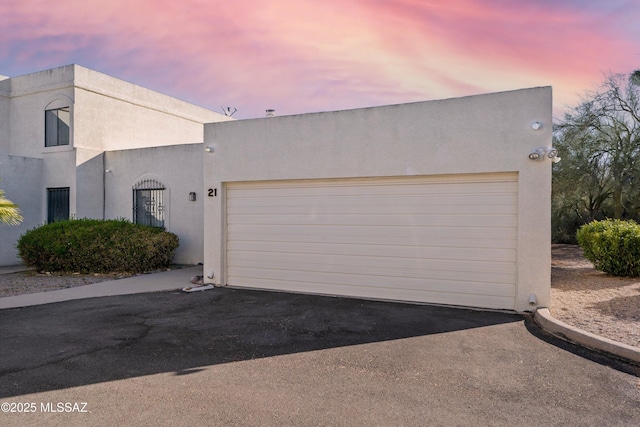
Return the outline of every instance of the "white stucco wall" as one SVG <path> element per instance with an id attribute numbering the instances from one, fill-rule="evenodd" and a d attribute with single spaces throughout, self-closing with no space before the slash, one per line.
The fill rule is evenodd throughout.
<path id="1" fill-rule="evenodd" d="M 69 148 L 84 148 L 98 150 L 112 150 L 203 142 L 203 123 L 234 120 L 224 115 L 133 84 L 77 65 L 69 65 L 53 69 L 11 78 L 0 82 L 0 96 L 5 96 L 9 101 L 9 106 L 4 102 L 0 104 L 1 120 L 11 122 L 10 154 L 31 157 L 40 157 L 42 153 L 59 150 L 63 147 L 44 147 L 44 110 L 67 106 L 71 107 L 71 143 Z"/>
<path id="2" fill-rule="evenodd" d="M 58 152 L 48 152 L 43 155 L 43 169 L 41 185 L 42 208 L 41 215 L 41 222 L 46 224 L 47 216 L 47 188 L 60 188 L 69 187 L 69 213 L 71 217 L 78 217 L 76 203 L 76 187 L 75 150 L 67 150 Z"/>
<path id="3" fill-rule="evenodd" d="M 551 160 L 533 161 L 527 157 L 530 152 L 539 147 L 550 147 L 552 122 L 552 90 L 548 87 L 444 100 L 343 111 L 269 118 L 205 125 L 205 145 L 214 149 L 204 157 L 204 187 L 218 189 L 218 197 L 206 198 L 204 224 L 204 275 L 215 274 L 214 284 L 224 284 L 224 203 L 224 183 L 239 181 L 425 175 L 500 172 L 517 172 L 519 176 L 516 310 L 523 311 L 530 308 L 527 299 L 530 293 L 537 294 L 538 306 L 548 306 L 550 297 L 550 224 Z M 542 129 L 532 130 L 532 122 L 542 122 Z"/>
<path id="4" fill-rule="evenodd" d="M 88 148 L 98 150 L 117 150 L 181 144 L 199 143 L 203 141 L 203 123 L 234 120 L 224 115 L 177 99 L 77 65 L 74 68 L 75 83 L 74 142 L 76 147 Z"/>
<path id="5" fill-rule="evenodd" d="M 0 80 L 0 154 L 8 154 L 10 146 L 10 127 L 9 116 L 10 106 L 9 97 L 3 95 L 2 83 Z"/>
<path id="6" fill-rule="evenodd" d="M 6 79 L 0 81 L 0 153 L 5 154 L 0 160 L 0 186 L 7 191 L 7 196 L 20 206 L 25 221 L 18 227 L 1 226 L 0 235 L 0 265 L 10 265 L 19 262 L 16 256 L 15 245 L 20 235 L 29 229 L 46 222 L 46 187 L 74 187 L 75 175 L 75 155 L 71 146 L 45 148 L 44 110 L 48 108 L 56 108 L 66 106 L 73 108 L 73 67 L 69 66 Z M 70 209 L 75 212 L 75 207 Z"/>
<path id="7" fill-rule="evenodd" d="M 76 178 L 75 176 L 76 190 L 75 217 L 79 218 L 87 218 L 102 219 L 104 215 L 104 188 L 103 184 L 104 174 L 104 152 L 95 150 L 76 148 L 75 163 Z"/>
<path id="8" fill-rule="evenodd" d="M 0 265 L 14 265 L 20 263 L 15 246 L 19 238 L 24 232 L 41 224 L 42 198 L 41 182 L 42 178 L 42 160 L 0 154 L 0 188 L 4 190 L 7 198 L 18 205 L 24 218 L 23 222 L 17 226 L 12 226 L 0 224 Z"/>
<path id="9" fill-rule="evenodd" d="M 133 220 L 132 187 L 142 179 L 156 179 L 166 186 L 165 195 L 166 214 L 165 225 L 167 230 L 178 235 L 180 244 L 174 259 L 175 263 L 195 264 L 203 261 L 203 192 L 202 168 L 203 148 L 202 144 L 191 144 L 187 145 L 170 146 L 107 152 L 105 166 L 110 172 L 105 174 L 106 192 L 106 219 L 123 218 Z M 189 192 L 196 192 L 196 201 L 189 201 Z"/>
<path id="10" fill-rule="evenodd" d="M 11 97 L 9 118 L 10 124 L 10 154 L 28 157 L 41 157 L 45 153 L 69 150 L 73 147 L 73 128 L 72 126 L 70 134 L 71 144 L 66 146 L 52 147 L 45 147 L 45 137 L 44 110 L 70 106 L 72 117 L 71 122 L 73 127 L 73 89 L 69 87 L 64 89 L 39 92 Z"/>
<path id="11" fill-rule="evenodd" d="M 39 181 L 37 210 L 30 206 L 24 207 L 40 224 L 46 222 L 46 188 L 70 187 L 70 215 L 80 218 L 103 218 L 107 207 L 104 203 L 104 151 L 198 143 L 203 142 L 203 123 L 234 120 L 221 114 L 77 65 L 69 65 L 35 73 L 0 80 L 0 153 L 41 159 L 39 171 L 33 174 Z M 202 222 L 195 222 L 191 214 L 194 204 L 181 200 L 182 207 L 173 204 L 177 214 L 172 217 L 172 227 L 184 234 L 182 247 L 178 252 L 178 260 L 198 262 L 202 260 Z M 71 114 L 70 145 L 44 148 L 45 133 L 44 110 L 69 106 Z M 145 151 L 143 156 L 130 153 L 125 157 L 138 159 L 128 167 L 134 172 L 143 169 L 150 173 L 160 174 L 168 184 L 174 181 L 181 182 L 182 172 L 174 169 L 171 159 L 167 161 L 154 157 L 155 162 L 147 162 L 144 156 L 151 152 Z M 117 216 L 131 217 L 131 182 L 127 181 L 124 189 L 127 209 L 113 208 Z M 200 191 L 202 168 L 200 159 L 197 168 L 190 168 L 189 180 L 198 183 L 191 191 Z M 192 224 L 197 225 L 199 231 L 193 231 Z M 177 148 L 175 152 L 179 159 L 181 154 Z M 28 171 L 15 176 L 27 176 Z"/>

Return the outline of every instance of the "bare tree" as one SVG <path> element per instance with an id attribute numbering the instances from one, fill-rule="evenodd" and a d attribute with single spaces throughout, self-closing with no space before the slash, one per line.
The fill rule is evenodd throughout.
<path id="1" fill-rule="evenodd" d="M 628 218 L 637 218 L 640 212 L 640 69 L 629 75 L 609 74 L 599 89 L 586 93 L 580 104 L 566 113 L 564 119 L 555 125 L 554 133 L 555 143 L 563 154 L 563 162 L 554 165 L 554 198 L 553 202 L 555 219 L 560 220 L 563 215 L 572 215 L 578 223 L 584 223 L 599 217 Z"/>

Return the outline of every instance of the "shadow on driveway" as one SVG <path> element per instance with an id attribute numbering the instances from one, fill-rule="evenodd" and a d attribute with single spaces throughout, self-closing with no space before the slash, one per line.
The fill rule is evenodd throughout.
<path id="1" fill-rule="evenodd" d="M 166 372 L 186 375 L 199 371 L 198 367 L 265 357 L 464 330 L 523 321 L 523 316 L 512 314 L 319 296 L 221 288 L 198 293 L 167 292 L 89 299 L 0 311 L 0 398 Z"/>

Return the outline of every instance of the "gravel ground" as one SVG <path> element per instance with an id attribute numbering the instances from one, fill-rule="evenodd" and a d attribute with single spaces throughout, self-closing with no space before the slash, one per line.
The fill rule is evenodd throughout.
<path id="1" fill-rule="evenodd" d="M 50 291 L 98 283 L 105 281 L 114 280 L 127 276 L 111 274 L 91 274 L 87 275 L 79 274 L 62 274 L 52 273 L 42 274 L 31 271 L 6 274 L 0 274 L 0 297 L 4 297 Z"/>
<path id="2" fill-rule="evenodd" d="M 594 269 L 593 264 L 585 259 L 580 248 L 573 245 L 552 245 L 552 283 L 550 312 L 556 318 L 581 329 L 631 346 L 640 347 L 640 278 L 626 278 L 612 277 Z"/>
<path id="3" fill-rule="evenodd" d="M 556 318 L 586 331 L 630 345 L 640 347 L 640 278 L 623 278 L 611 277 L 594 269 L 592 264 L 583 257 L 581 249 L 573 245 L 552 245 L 552 266 L 551 313 Z M 0 275 L 0 297 L 48 291 L 92 284 L 125 277 L 121 275 L 40 274 L 33 271 Z"/>

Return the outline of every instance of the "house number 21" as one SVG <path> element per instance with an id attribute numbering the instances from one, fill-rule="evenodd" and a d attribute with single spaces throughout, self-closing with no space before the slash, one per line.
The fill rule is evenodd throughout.
<path id="1" fill-rule="evenodd" d="M 213 189 L 209 188 L 211 189 L 208 189 L 208 197 L 217 197 L 217 188 Z"/>

